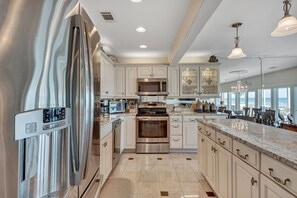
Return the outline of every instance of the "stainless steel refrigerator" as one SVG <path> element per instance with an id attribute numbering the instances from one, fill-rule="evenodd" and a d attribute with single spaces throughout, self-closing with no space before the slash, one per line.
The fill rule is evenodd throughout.
<path id="1" fill-rule="evenodd" d="M 100 126 L 93 130 L 94 113 L 94 77 L 97 85 L 101 79 L 93 75 L 93 70 L 100 66 L 98 55 L 100 37 L 90 19 L 76 0 L 1 0 L 0 5 L 0 176 L 0 195 L 7 198 L 20 197 L 92 197 L 97 196 L 100 182 L 99 168 Z"/>

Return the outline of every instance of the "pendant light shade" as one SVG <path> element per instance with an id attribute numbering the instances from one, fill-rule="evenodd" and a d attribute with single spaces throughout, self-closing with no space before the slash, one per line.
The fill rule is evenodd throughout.
<path id="1" fill-rule="evenodd" d="M 277 28 L 271 33 L 271 36 L 285 36 L 290 35 L 296 33 L 297 33 L 297 19 L 293 16 L 289 14 L 289 11 L 291 7 L 291 3 L 289 2 L 292 0 L 285 0 L 283 1 L 284 5 L 283 8 L 284 12 L 284 16 L 280 21 L 278 24 Z"/>
<path id="2" fill-rule="evenodd" d="M 242 24 L 243 23 L 235 23 L 231 25 L 233 26 L 231 27 L 236 28 L 236 36 L 234 41 L 235 45 L 234 49 L 232 50 L 230 55 L 227 57 L 230 59 L 235 59 L 242 58 L 247 56 L 239 46 L 239 42 L 238 29 Z"/>

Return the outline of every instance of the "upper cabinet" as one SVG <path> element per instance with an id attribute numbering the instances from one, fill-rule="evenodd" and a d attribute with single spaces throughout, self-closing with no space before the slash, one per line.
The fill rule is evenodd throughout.
<path id="1" fill-rule="evenodd" d="M 125 87 L 126 82 L 126 78 L 125 67 L 116 67 L 115 70 L 115 96 L 118 97 L 124 97 L 126 95 L 125 93 L 126 85 Z"/>
<path id="2" fill-rule="evenodd" d="M 101 53 L 101 92 L 101 98 L 110 98 L 114 96 L 115 85 L 114 81 L 114 77 L 115 69 L 113 64 L 109 58 L 103 53 Z"/>
<path id="3" fill-rule="evenodd" d="M 140 66 L 138 67 L 137 78 L 167 78 L 167 66 Z"/>
<path id="4" fill-rule="evenodd" d="M 219 71 L 218 66 L 191 66 L 187 67 L 181 67 L 180 70 L 180 96 L 195 97 L 203 96 L 206 97 L 214 97 L 218 96 L 219 92 Z"/>
<path id="5" fill-rule="evenodd" d="M 168 93 L 169 91 L 168 97 L 179 97 L 179 86 L 180 88 L 179 81 L 179 67 L 169 67 L 168 70 Z"/>
<path id="6" fill-rule="evenodd" d="M 125 74 L 126 80 L 126 96 L 129 97 L 133 97 L 133 98 L 137 97 L 136 93 L 137 91 L 137 87 L 136 83 L 137 79 L 137 67 L 128 67 L 124 68 L 126 69 L 126 76 Z"/>

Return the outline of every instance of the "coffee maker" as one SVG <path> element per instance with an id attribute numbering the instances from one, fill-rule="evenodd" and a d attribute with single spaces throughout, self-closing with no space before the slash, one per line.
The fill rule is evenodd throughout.
<path id="1" fill-rule="evenodd" d="M 104 99 L 100 101 L 101 105 L 101 113 L 103 116 L 104 117 L 109 117 L 109 100 L 108 99 Z"/>

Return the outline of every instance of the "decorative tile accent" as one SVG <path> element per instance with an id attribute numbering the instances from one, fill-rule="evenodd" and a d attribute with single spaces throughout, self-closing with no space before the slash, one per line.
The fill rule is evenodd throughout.
<path id="1" fill-rule="evenodd" d="M 216 197 L 214 193 L 212 192 L 206 192 L 207 196 L 210 197 Z"/>
<path id="2" fill-rule="evenodd" d="M 169 195 L 168 191 L 160 191 L 160 195 L 163 196 L 169 196 Z"/>

